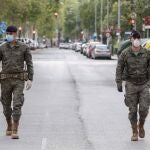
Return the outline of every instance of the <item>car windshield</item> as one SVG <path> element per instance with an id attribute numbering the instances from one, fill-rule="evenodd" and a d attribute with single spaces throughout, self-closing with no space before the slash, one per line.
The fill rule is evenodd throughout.
<path id="1" fill-rule="evenodd" d="M 103 50 L 107 50 L 107 46 L 103 45 L 98 45 L 97 44 L 96 49 Z"/>

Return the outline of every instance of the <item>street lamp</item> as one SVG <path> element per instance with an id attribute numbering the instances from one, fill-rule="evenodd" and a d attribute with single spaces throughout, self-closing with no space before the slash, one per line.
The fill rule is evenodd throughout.
<path id="1" fill-rule="evenodd" d="M 57 23 L 57 45 L 59 48 L 60 36 L 58 35 L 60 35 L 59 31 L 58 22 L 58 15 L 60 15 L 56 12 L 55 11 L 54 15 L 56 19 Z"/>
<path id="2" fill-rule="evenodd" d="M 95 33 L 97 37 L 97 0 L 93 1 L 95 2 Z"/>
<path id="3" fill-rule="evenodd" d="M 20 40 L 21 37 L 22 27 L 19 27 L 18 29 L 19 31 L 18 36 Z"/>
<path id="4" fill-rule="evenodd" d="M 107 30 L 109 27 L 109 15 L 110 11 L 109 13 L 110 5 L 110 0 L 107 0 Z"/>
<path id="5" fill-rule="evenodd" d="M 54 15 L 57 19 L 58 16 L 58 13 L 56 12 L 55 11 Z"/>
<path id="6" fill-rule="evenodd" d="M 101 34 L 101 41 L 103 44 L 103 0 L 101 0 L 101 13 L 100 11 L 101 17 L 101 30 L 100 28 Z"/>
<path id="7" fill-rule="evenodd" d="M 118 0 L 118 27 L 117 31 L 118 41 L 118 45 L 119 45 L 121 40 L 120 31 L 120 0 Z"/>

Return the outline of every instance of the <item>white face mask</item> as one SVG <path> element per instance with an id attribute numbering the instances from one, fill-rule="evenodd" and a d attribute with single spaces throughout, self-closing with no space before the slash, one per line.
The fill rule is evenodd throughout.
<path id="1" fill-rule="evenodd" d="M 134 41 L 133 39 L 133 46 L 135 47 L 139 47 L 141 43 L 139 39 L 135 39 Z"/>

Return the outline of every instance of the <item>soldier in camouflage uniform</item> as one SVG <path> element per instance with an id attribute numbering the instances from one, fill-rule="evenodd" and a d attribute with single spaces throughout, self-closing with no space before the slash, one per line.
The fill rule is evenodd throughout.
<path id="1" fill-rule="evenodd" d="M 150 52 L 140 46 L 140 35 L 138 32 L 134 32 L 131 39 L 132 45 L 121 53 L 118 60 L 118 64 L 116 70 L 116 79 L 117 87 L 119 92 L 122 92 L 122 81 L 125 80 L 125 103 L 126 105 L 129 109 L 129 118 L 132 128 L 133 134 L 131 138 L 132 141 L 137 141 L 139 136 L 140 138 L 144 138 L 145 136 L 144 126 L 145 120 L 148 114 L 150 102 L 149 88 L 149 84 L 148 84 L 150 76 Z M 125 79 L 122 78 L 123 73 L 125 73 Z M 139 115 L 139 121 L 138 118 L 138 113 Z"/>
<path id="2" fill-rule="evenodd" d="M 18 134 L 18 130 L 19 122 L 21 114 L 21 109 L 23 105 L 24 101 L 24 96 L 23 92 L 25 83 L 26 80 L 26 88 L 27 90 L 31 88 L 33 77 L 33 68 L 32 57 L 29 48 L 24 44 L 20 42 L 16 41 L 17 32 L 17 28 L 14 26 L 8 26 L 6 32 L 6 38 L 7 42 L 1 45 L 0 48 L 0 59 L 2 62 L 2 70 L 0 74 L 1 86 L 1 102 L 3 107 L 3 111 L 6 118 L 7 124 L 6 136 L 11 136 L 12 139 L 17 139 L 19 138 Z M 25 72 L 25 64 L 27 68 Z"/>

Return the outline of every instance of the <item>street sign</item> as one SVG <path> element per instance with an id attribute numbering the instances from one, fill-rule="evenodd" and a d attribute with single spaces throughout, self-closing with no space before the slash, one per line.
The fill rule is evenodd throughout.
<path id="1" fill-rule="evenodd" d="M 145 29 L 150 29 L 150 25 L 145 25 Z"/>
<path id="2" fill-rule="evenodd" d="M 119 36 L 120 36 L 120 32 L 116 32 L 116 35 Z"/>
<path id="3" fill-rule="evenodd" d="M 144 22 L 145 26 L 150 26 L 150 16 L 146 16 L 144 19 Z"/>
<path id="4" fill-rule="evenodd" d="M 7 26 L 6 22 L 0 22 L 0 35 L 5 33 L 6 31 Z"/>

